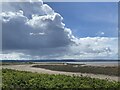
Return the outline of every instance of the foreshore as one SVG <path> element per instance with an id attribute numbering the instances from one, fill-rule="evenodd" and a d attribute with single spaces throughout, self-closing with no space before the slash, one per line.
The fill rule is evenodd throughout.
<path id="1" fill-rule="evenodd" d="M 61 71 L 55 71 L 42 68 L 36 68 L 31 66 L 38 65 L 40 65 L 40 63 L 35 63 L 37 64 L 31 64 L 17 65 L 3 65 L 2 67 L 3 69 L 7 68 L 8 69 L 12 69 L 22 71 L 26 71 L 39 73 L 50 74 L 58 74 L 71 75 L 82 76 L 80 75 L 85 76 L 87 76 L 93 78 L 106 79 L 116 81 L 120 80 L 119 79 L 119 77 L 117 76 L 113 76 L 98 74 L 84 73 L 67 72 Z M 43 64 L 46 65 L 46 63 L 41 63 L 42 66 Z M 57 65 L 57 64 L 53 63 L 53 64 L 50 65 Z M 59 63 L 58 66 L 59 65 L 60 65 Z"/>

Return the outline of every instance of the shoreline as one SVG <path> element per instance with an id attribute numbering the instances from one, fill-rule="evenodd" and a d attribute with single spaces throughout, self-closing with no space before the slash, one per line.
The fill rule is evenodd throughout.
<path id="1" fill-rule="evenodd" d="M 71 72 L 57 71 L 50 70 L 42 68 L 36 68 L 31 66 L 36 65 L 41 65 L 39 64 L 26 64 L 22 65 L 3 65 L 2 67 L 3 69 L 7 68 L 8 69 L 12 69 L 22 71 L 26 71 L 33 72 L 34 74 L 34 72 L 38 73 L 49 74 L 60 74 L 69 75 L 82 76 L 80 75 L 85 76 L 87 76 L 93 78 L 106 79 L 114 81 L 118 81 L 120 77 L 116 76 L 112 76 L 100 74 L 96 74 L 86 73 L 79 73 Z"/>
<path id="2" fill-rule="evenodd" d="M 85 64 L 85 66 L 96 66 L 105 67 L 110 66 L 108 67 L 118 66 L 116 67 L 120 66 L 119 62 L 76 62 L 78 63 L 74 62 L 68 62 L 68 64 Z"/>

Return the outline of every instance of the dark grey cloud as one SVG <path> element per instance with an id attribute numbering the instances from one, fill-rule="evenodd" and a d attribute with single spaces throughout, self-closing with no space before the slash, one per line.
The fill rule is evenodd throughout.
<path id="1" fill-rule="evenodd" d="M 43 17 L 39 16 L 35 16 L 31 19 L 30 20 L 26 17 L 20 13 L 18 11 L 17 13 L 9 12 L 7 16 L 7 13 L 4 13 L 2 26 L 3 33 L 2 31 L 3 39 L 3 43 L 2 41 L 3 46 L 3 50 L 6 49 L 29 49 L 33 50 L 35 49 L 46 48 L 61 47 L 65 46 L 71 43 L 71 38 L 69 36 L 70 33 L 64 29 L 68 29 L 63 26 L 62 26 L 61 20 L 61 16 L 58 15 L 60 14 L 51 15 L 47 16 L 47 15 Z M 12 14 L 16 14 L 14 15 L 12 17 Z M 45 25 L 42 25 L 43 24 Z"/>

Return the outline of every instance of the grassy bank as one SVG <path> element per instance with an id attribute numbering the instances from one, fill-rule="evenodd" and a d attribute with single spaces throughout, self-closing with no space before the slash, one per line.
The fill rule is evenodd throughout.
<path id="1" fill-rule="evenodd" d="M 119 76 L 118 67 L 117 66 L 111 67 L 109 66 L 105 67 L 93 66 L 89 66 L 75 65 L 70 64 L 66 65 L 35 65 L 31 67 L 42 68 L 58 71 L 73 72 L 87 73 L 100 74 L 108 75 Z"/>
<path id="2" fill-rule="evenodd" d="M 114 81 L 103 80 L 91 78 L 90 77 L 86 77 L 80 76 L 82 77 L 74 76 L 58 75 L 41 74 L 28 72 L 23 71 L 19 71 L 7 69 L 3 69 L 2 72 L 2 80 L 3 78 L 2 89 L 5 90 L 25 90 L 25 88 L 27 88 L 26 90 L 34 90 L 49 89 L 51 88 L 55 90 L 57 89 L 64 90 L 61 88 L 69 88 L 69 90 L 73 90 L 80 88 L 104 88 L 101 90 L 104 90 L 106 88 L 114 88 L 118 89 L 119 85 L 120 87 L 120 81 L 119 83 Z"/>

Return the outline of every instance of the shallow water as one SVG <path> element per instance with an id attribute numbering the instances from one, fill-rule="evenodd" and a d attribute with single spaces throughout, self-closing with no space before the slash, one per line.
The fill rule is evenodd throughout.
<path id="1" fill-rule="evenodd" d="M 120 63 L 120 62 L 116 61 L 112 62 L 68 62 L 66 63 L 73 64 L 83 64 L 93 66 L 118 66 Z"/>

